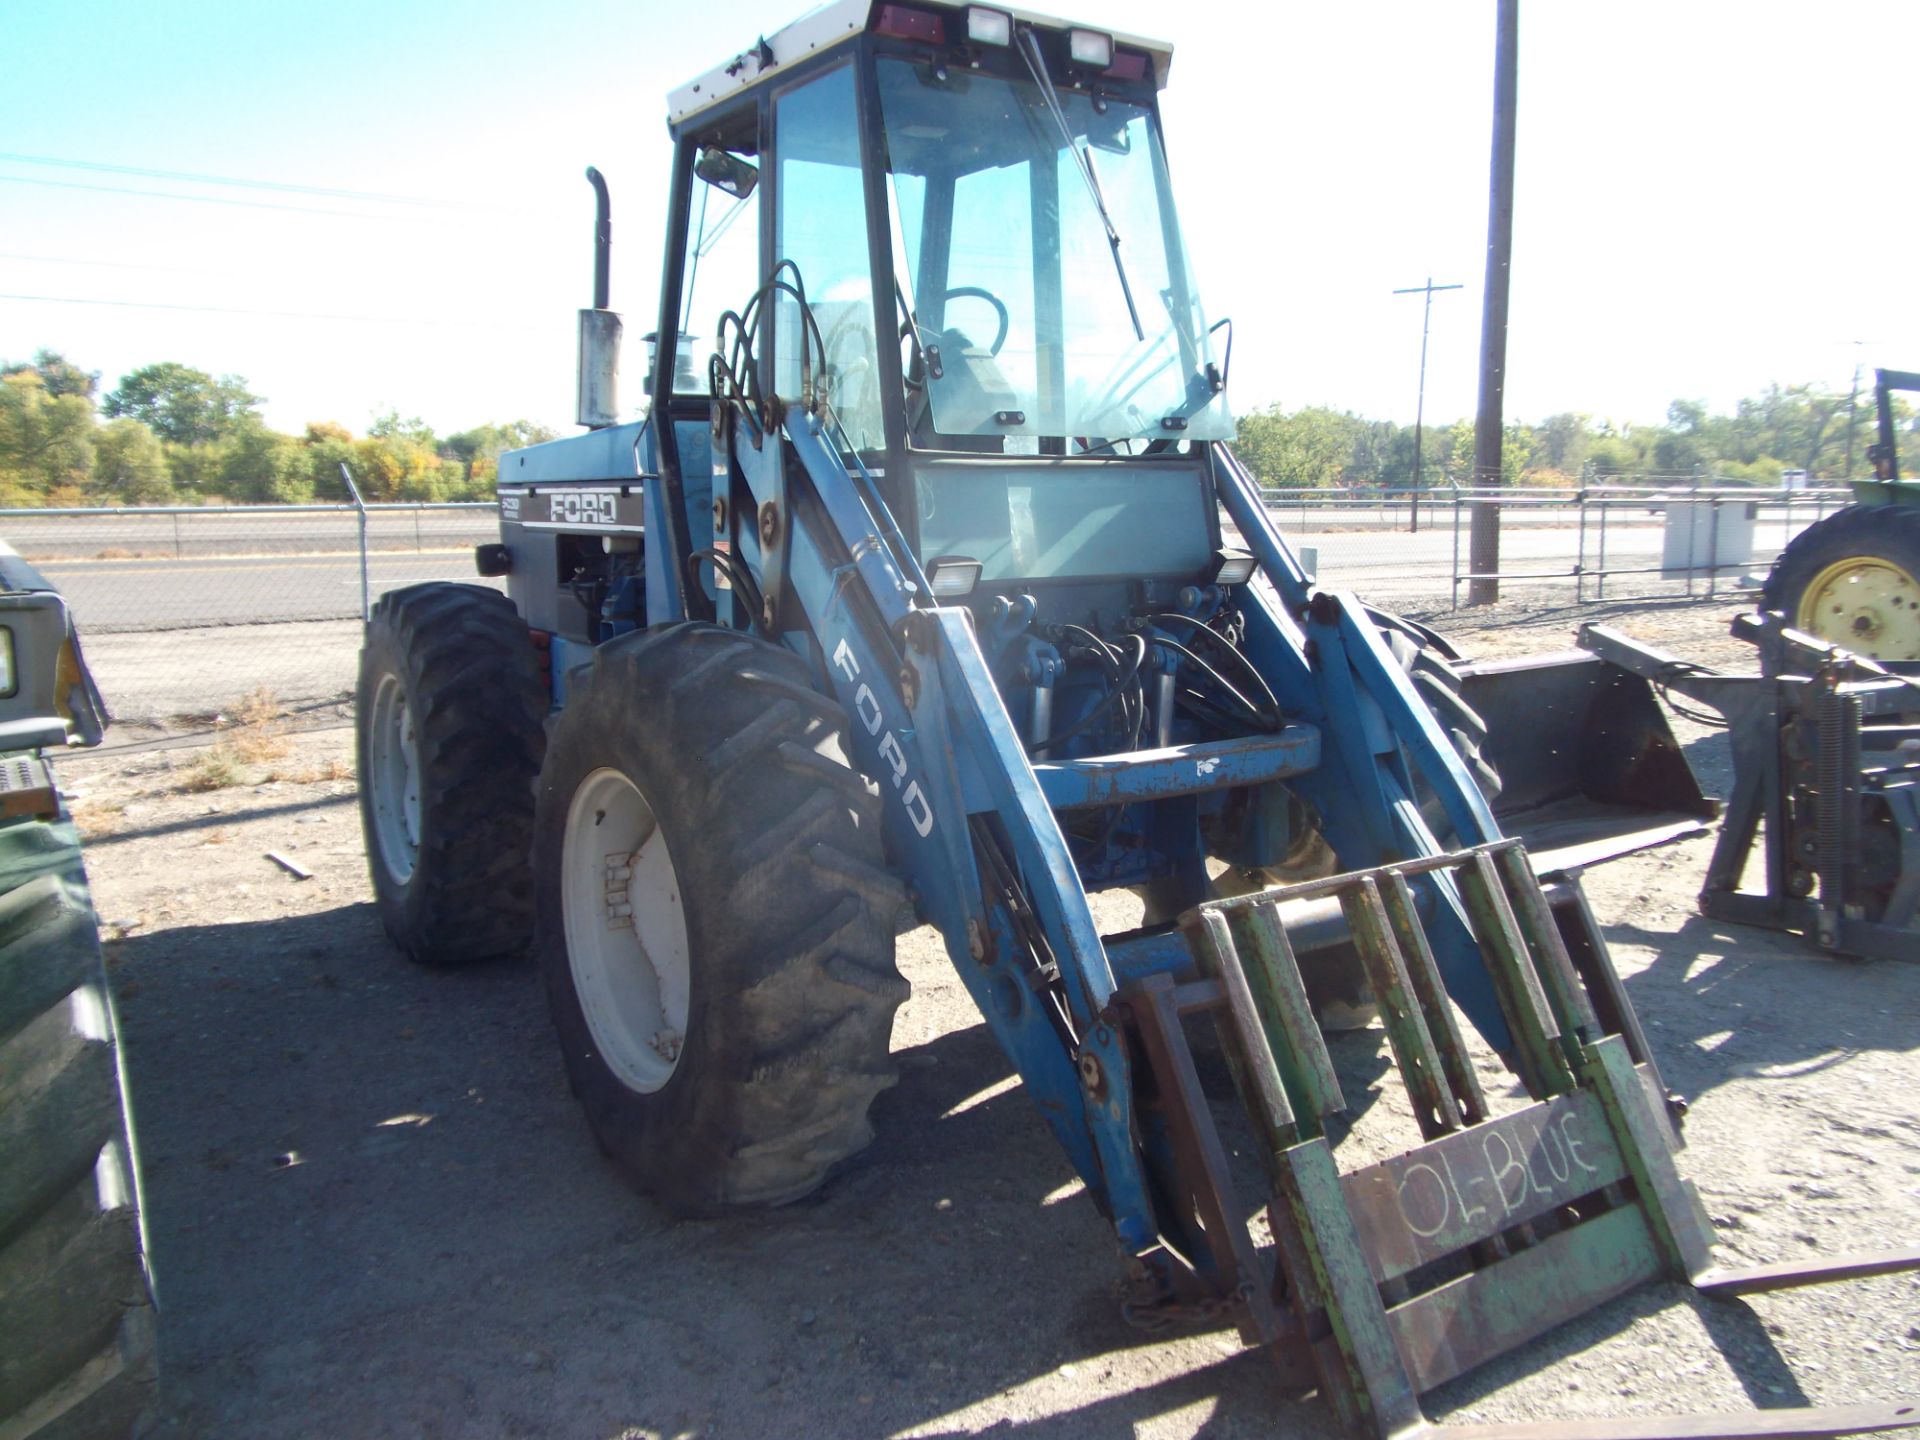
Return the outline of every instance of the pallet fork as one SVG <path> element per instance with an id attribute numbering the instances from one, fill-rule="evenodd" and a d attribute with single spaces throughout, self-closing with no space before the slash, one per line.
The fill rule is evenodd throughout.
<path id="1" fill-rule="evenodd" d="M 1667 1098 L 1628 999 L 1577 887 L 1541 887 L 1519 841 L 1500 842 L 1199 906 L 1181 921 L 1203 978 L 1185 983 L 1157 974 L 1119 991 L 1109 1020 L 1129 1033 L 1143 1059 L 1145 1104 L 1196 1181 L 1186 1202 L 1212 1254 L 1186 1258 L 1196 1292 L 1209 1288 L 1249 1342 L 1267 1345 L 1288 1384 L 1317 1387 L 1352 1434 L 1386 1440 L 1426 1434 L 1504 1440 L 1829 1436 L 1920 1426 L 1920 1405 L 1893 1403 L 1668 1419 L 1438 1427 L 1423 1415 L 1420 1394 L 1652 1279 L 1681 1280 L 1710 1295 L 1732 1295 L 1920 1268 L 1920 1247 L 1822 1262 L 1729 1270 L 1713 1264 L 1711 1223 L 1676 1164 L 1678 1105 Z M 1311 1012 L 1280 905 L 1337 898 L 1382 1009 L 1390 1045 L 1425 1143 L 1345 1175 L 1336 1166 L 1326 1123 L 1346 1108 L 1332 1060 Z M 1425 874 L 1459 894 L 1488 961 L 1530 1104 L 1496 1115 L 1476 1076 L 1425 935 L 1411 880 Z M 1181 1018 L 1204 1012 L 1213 1017 L 1266 1166 L 1274 1260 L 1264 1264 L 1234 1193 L 1223 1140 L 1202 1091 Z"/>

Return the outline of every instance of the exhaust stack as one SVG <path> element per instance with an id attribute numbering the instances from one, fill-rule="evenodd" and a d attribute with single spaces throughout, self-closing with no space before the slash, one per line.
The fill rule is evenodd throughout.
<path id="1" fill-rule="evenodd" d="M 590 166 L 585 173 L 596 195 L 593 308 L 579 311 L 579 334 L 577 400 L 577 423 L 590 428 L 604 428 L 619 423 L 618 391 L 619 359 L 623 329 L 622 317 L 608 309 L 611 236 L 610 203 L 606 183 L 598 169 Z"/>

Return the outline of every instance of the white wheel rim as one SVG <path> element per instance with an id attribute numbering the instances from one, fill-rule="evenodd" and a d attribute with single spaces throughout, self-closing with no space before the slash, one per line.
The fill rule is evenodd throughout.
<path id="1" fill-rule="evenodd" d="M 621 772 L 604 767 L 589 774 L 577 788 L 568 809 L 561 856 L 561 900 L 568 961 L 582 1011 L 601 1058 L 625 1086 L 642 1094 L 659 1090 L 674 1073 L 683 1047 L 689 1006 L 689 946 L 677 879 L 663 832 L 640 790 Z"/>
<path id="2" fill-rule="evenodd" d="M 383 676 L 375 696 L 369 725 L 370 755 L 369 795 L 376 845 L 383 866 L 398 884 L 408 883 L 417 865 L 421 828 L 421 791 L 419 753 L 414 721 L 401 678 L 391 674 Z"/>

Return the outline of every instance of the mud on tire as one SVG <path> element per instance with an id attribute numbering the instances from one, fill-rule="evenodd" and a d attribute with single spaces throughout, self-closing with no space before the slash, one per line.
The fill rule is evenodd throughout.
<path id="1" fill-rule="evenodd" d="M 75 837 L 68 825 L 18 821 L 0 828 L 0 1121 L 0 1434 L 43 1440 L 126 1436 L 154 1400 L 157 1373 L 152 1292 L 143 1254 L 137 1173 L 124 1097 L 117 1029 Z"/>
<path id="2" fill-rule="evenodd" d="M 895 922 L 905 891 L 884 865 L 877 801 L 840 750 L 845 712 L 811 688 L 805 663 L 783 649 L 716 626 L 678 622 L 603 644 L 553 728 L 539 790 L 534 845 L 539 953 L 568 1075 L 600 1145 L 628 1181 L 682 1215 L 790 1201 L 820 1186 L 832 1167 L 868 1144 L 870 1102 L 897 1078 L 888 1053 L 893 1014 L 908 992 L 894 965 Z M 563 894 L 570 808 L 616 771 L 639 792 L 670 858 L 671 898 L 684 922 L 685 1027 L 651 1089 L 637 1088 L 619 1073 L 620 1040 L 602 1006 L 590 1022 L 567 926 L 602 923 Z M 580 840 L 573 863 L 614 866 Z M 605 815 L 573 819 L 576 836 Z"/>
<path id="3" fill-rule="evenodd" d="M 362 825 L 376 900 L 384 927 L 395 944 L 417 963 L 445 966 L 525 951 L 532 932 L 532 886 L 527 861 L 533 818 L 533 785 L 543 753 L 547 694 L 541 656 L 509 599 L 495 591 L 470 584 L 431 583 L 390 591 L 376 603 L 366 630 L 356 695 L 356 739 Z"/>

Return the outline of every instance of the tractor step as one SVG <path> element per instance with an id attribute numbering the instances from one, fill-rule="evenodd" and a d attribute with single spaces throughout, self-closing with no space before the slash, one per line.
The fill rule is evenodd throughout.
<path id="1" fill-rule="evenodd" d="M 1645 1283 L 1665 1276 L 1721 1295 L 1920 1268 L 1920 1248 L 1818 1264 L 1729 1271 L 1712 1264 L 1712 1225 L 1676 1166 L 1677 1120 L 1591 913 L 1583 903 L 1549 902 L 1519 841 L 1507 841 L 1199 906 L 1182 921 L 1201 979 L 1152 974 L 1119 991 L 1113 1016 L 1137 1041 L 1149 1113 L 1183 1163 L 1195 1240 L 1141 1257 L 1141 1273 L 1157 1273 L 1168 1312 L 1207 1313 L 1206 1293 L 1250 1342 L 1267 1344 L 1288 1384 L 1317 1386 L 1353 1434 L 1372 1437 L 1653 1437 L 1818 1436 L 1920 1426 L 1920 1407 L 1893 1404 L 1629 1422 L 1613 1420 L 1514 1426 L 1435 1426 L 1421 1411 L 1421 1394 Z M 1381 1007 L 1390 1046 L 1424 1144 L 1345 1174 L 1337 1167 L 1326 1123 L 1347 1108 L 1332 1058 L 1314 1020 L 1280 906 L 1327 897 L 1337 899 Z M 1480 1084 L 1425 936 L 1419 888 L 1452 887 L 1462 900 L 1515 1041 L 1510 1057 L 1531 1102 L 1496 1114 Z M 1225 1147 L 1199 1083 L 1181 1017 L 1210 1012 L 1265 1163 L 1273 1260 L 1264 1262 L 1234 1194 Z"/>

